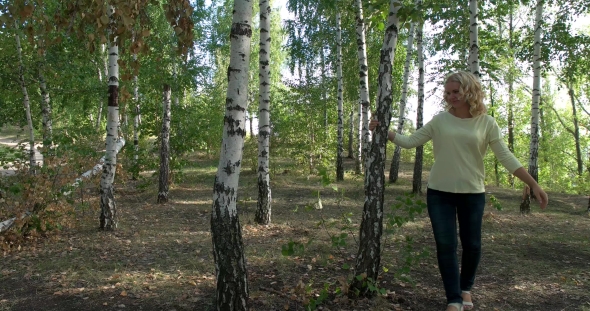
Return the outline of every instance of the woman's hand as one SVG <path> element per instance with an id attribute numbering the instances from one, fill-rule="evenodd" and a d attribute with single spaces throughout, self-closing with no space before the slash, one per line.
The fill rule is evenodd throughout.
<path id="1" fill-rule="evenodd" d="M 542 209 L 545 209 L 548 203 L 548 196 L 546 192 L 537 184 L 532 189 L 533 194 L 540 205 L 541 210 Z"/>
<path id="2" fill-rule="evenodd" d="M 528 172 L 522 167 L 521 167 L 514 171 L 513 175 L 517 177 L 526 184 L 529 185 L 534 196 L 540 205 L 540 209 L 545 209 L 548 203 L 548 196 Z"/>
<path id="3" fill-rule="evenodd" d="M 381 123 L 377 120 L 375 119 L 371 119 L 373 120 L 370 120 L 369 125 L 369 130 L 372 131 Z"/>

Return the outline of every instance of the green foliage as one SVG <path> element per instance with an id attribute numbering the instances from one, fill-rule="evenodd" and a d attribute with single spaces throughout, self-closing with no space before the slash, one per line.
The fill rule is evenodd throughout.
<path id="1" fill-rule="evenodd" d="M 299 256 L 304 253 L 305 248 L 304 244 L 294 241 L 290 241 L 286 244 L 282 246 L 282 252 L 281 252 L 283 256 Z"/>
<path id="2" fill-rule="evenodd" d="M 421 215 L 426 208 L 426 203 L 420 199 L 416 199 L 413 194 L 410 193 L 403 196 L 396 197 L 396 203 L 392 205 L 390 211 L 385 214 L 386 226 L 385 233 L 392 234 L 396 232 L 396 228 L 400 228 L 406 223 L 414 221 L 416 216 Z"/>
<path id="3" fill-rule="evenodd" d="M 23 150 L 20 148 L 12 148 L 1 145 L 0 146 L 0 165 L 1 165 L 6 162 L 13 162 L 18 160 L 21 159 L 21 160 L 25 158 L 25 154 L 23 154 Z"/>
<path id="4" fill-rule="evenodd" d="M 489 196 L 491 206 L 499 211 L 501 211 L 503 208 L 500 201 L 494 196 L 492 195 Z"/>

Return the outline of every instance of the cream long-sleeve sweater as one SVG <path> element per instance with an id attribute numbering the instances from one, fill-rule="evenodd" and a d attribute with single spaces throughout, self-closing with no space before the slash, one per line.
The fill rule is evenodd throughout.
<path id="1" fill-rule="evenodd" d="M 483 159 L 489 146 L 501 164 L 511 173 L 523 166 L 510 151 L 503 140 L 501 132 L 494 118 L 488 115 L 482 115 L 472 118 L 461 119 L 446 111 L 437 115 L 429 122 L 410 136 L 396 135 L 393 142 L 403 148 L 414 148 L 424 144 L 430 140 L 433 140 L 434 162 L 428 182 L 428 188 L 453 193 L 480 193 L 485 192 L 484 182 L 485 176 L 485 171 Z"/>

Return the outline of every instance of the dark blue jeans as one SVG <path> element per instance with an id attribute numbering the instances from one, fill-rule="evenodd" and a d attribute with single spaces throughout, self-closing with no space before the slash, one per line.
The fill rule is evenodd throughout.
<path id="1" fill-rule="evenodd" d="M 469 291 L 474 283 L 476 271 L 481 257 L 481 234 L 482 220 L 485 203 L 485 193 L 451 193 L 431 189 L 427 189 L 427 203 L 429 216 L 431 221 L 436 244 L 439 269 L 441 274 L 448 303 L 462 303 L 461 291 Z M 459 234 L 462 247 L 461 270 L 459 270 L 457 251 L 457 219 L 459 226 Z"/>

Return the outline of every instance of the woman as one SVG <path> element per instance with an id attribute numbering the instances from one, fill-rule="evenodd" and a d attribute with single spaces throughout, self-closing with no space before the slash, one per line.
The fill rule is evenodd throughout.
<path id="1" fill-rule="evenodd" d="M 428 123 L 410 136 L 399 135 L 394 132 L 388 132 L 388 140 L 404 148 L 413 148 L 422 145 L 432 139 L 435 160 L 430 173 L 427 192 L 427 205 L 436 243 L 438 263 L 444 286 L 447 300 L 447 311 L 459 311 L 473 309 L 473 304 L 470 291 L 474 283 L 475 275 L 481 256 L 481 232 L 483 212 L 485 207 L 484 170 L 484 156 L 489 146 L 505 168 L 529 186 L 538 200 L 543 210 L 549 201 L 547 195 L 509 150 L 503 141 L 499 127 L 494 118 L 486 114 L 487 110 L 483 102 L 484 96 L 481 85 L 473 74 L 466 72 L 457 72 L 448 76 L 445 81 L 444 99 L 447 104 L 446 111 L 437 115 Z M 457 254 L 457 218 L 459 225 L 459 234 L 463 251 L 460 271 Z M 380 123 L 373 119 L 368 126 L 371 131 Z"/>

